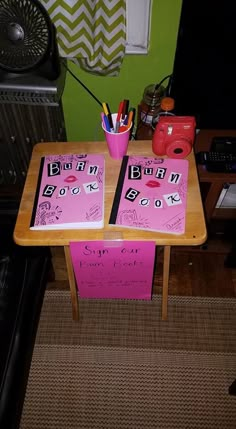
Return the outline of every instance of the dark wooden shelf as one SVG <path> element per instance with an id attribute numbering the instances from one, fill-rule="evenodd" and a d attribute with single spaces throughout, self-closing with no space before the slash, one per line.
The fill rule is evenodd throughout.
<path id="1" fill-rule="evenodd" d="M 236 174 L 228 173 L 213 173 L 207 171 L 204 165 L 198 165 L 198 170 L 199 180 L 202 192 L 203 200 L 205 211 L 206 219 L 209 224 L 212 218 L 229 219 L 236 218 L 236 210 L 220 209 L 215 208 L 216 204 L 222 190 L 224 183 L 236 183 Z M 195 153 L 202 151 L 209 151 L 211 146 L 212 139 L 216 136 L 236 136 L 236 130 L 202 130 L 197 134 L 194 146 Z M 204 184 L 208 184 L 208 189 Z"/>

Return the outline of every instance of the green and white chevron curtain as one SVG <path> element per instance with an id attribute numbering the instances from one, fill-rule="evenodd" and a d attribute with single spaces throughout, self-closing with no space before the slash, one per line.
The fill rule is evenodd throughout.
<path id="1" fill-rule="evenodd" d="M 126 0 L 40 0 L 43 5 L 48 12 L 52 21 L 57 29 L 57 38 L 60 56 L 68 58 L 79 64 L 81 68 L 95 74 L 108 76 L 118 76 L 125 53 L 126 35 Z"/>

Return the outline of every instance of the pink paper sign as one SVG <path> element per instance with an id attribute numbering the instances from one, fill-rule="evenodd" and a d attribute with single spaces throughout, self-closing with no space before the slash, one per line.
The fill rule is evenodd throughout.
<path id="1" fill-rule="evenodd" d="M 151 300 L 155 255 L 155 242 L 133 241 L 83 241 L 81 242 L 70 242 L 70 250 L 75 276 L 80 298 L 134 299 Z"/>

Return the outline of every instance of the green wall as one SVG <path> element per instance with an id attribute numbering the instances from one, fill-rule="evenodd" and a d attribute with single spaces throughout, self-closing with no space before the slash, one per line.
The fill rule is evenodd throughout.
<path id="1" fill-rule="evenodd" d="M 85 72 L 72 63 L 68 63 L 71 70 L 96 96 L 101 102 L 105 101 L 109 104 L 111 111 L 116 112 L 119 102 L 124 98 L 130 100 L 130 107 L 137 107 L 141 100 L 144 88 L 151 83 L 157 83 L 164 77 L 172 72 L 176 43 L 177 34 L 182 0 L 153 0 L 151 27 L 150 48 L 147 55 L 126 55 L 123 62 L 120 73 L 118 77 L 105 77 L 95 76 Z M 75 79 L 67 72 L 66 84 L 63 96 L 63 105 L 66 125 L 67 137 L 68 141 L 97 141 L 104 140 L 104 136 L 100 126 L 100 115 L 101 109 L 97 103 Z"/>

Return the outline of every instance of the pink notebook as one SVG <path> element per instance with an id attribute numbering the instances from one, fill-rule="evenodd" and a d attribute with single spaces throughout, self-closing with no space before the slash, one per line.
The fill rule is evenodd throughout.
<path id="1" fill-rule="evenodd" d="M 182 159 L 171 159 L 153 158 L 138 156 L 125 156 L 123 159 L 112 208 L 109 223 L 117 226 L 175 234 L 181 234 L 185 232 L 186 203 L 187 195 L 188 171 L 188 160 Z"/>
<path id="2" fill-rule="evenodd" d="M 104 224 L 104 190 L 105 160 L 103 155 L 95 154 L 68 154 L 66 155 L 51 155 L 42 158 L 40 167 L 39 176 L 32 216 L 30 225 L 30 229 L 39 230 L 90 228 L 102 228 Z"/>

